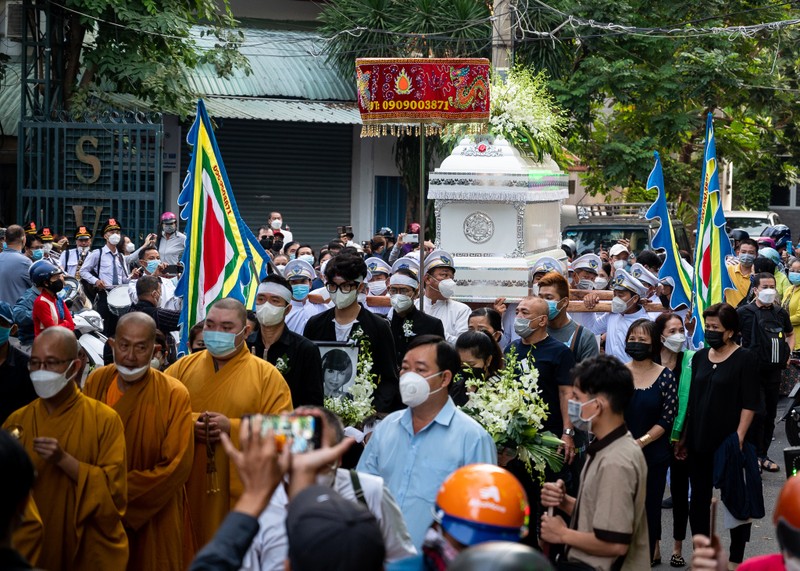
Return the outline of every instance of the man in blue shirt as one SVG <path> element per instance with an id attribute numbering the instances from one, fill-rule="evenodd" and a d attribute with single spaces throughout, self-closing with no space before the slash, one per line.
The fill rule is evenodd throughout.
<path id="1" fill-rule="evenodd" d="M 0 281 L 0 301 L 4 301 L 13 306 L 22 295 L 32 284 L 29 277 L 29 269 L 32 263 L 30 259 L 22 253 L 26 240 L 24 229 L 18 225 L 10 225 L 6 231 L 7 250 L 0 252 L 0 273 L 3 277 Z"/>
<path id="2" fill-rule="evenodd" d="M 358 464 L 357 470 L 383 477 L 406 519 L 407 526 L 415 547 L 420 550 L 426 531 L 433 520 L 433 510 L 438 489 L 450 473 L 462 466 L 475 463 L 497 463 L 496 447 L 491 437 L 478 423 L 456 408 L 446 389 L 460 369 L 460 360 L 457 351 L 441 337 L 422 334 L 410 344 L 402 362 L 400 382 L 401 400 L 410 408 L 387 415 L 373 433 Z"/>

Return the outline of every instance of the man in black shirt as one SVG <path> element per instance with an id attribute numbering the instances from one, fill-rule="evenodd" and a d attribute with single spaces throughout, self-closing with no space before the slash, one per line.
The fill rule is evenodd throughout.
<path id="1" fill-rule="evenodd" d="M 294 407 L 309 405 L 323 406 L 322 364 L 318 346 L 289 329 L 285 323 L 285 317 L 295 308 L 291 305 L 292 291 L 290 283 L 283 277 L 277 274 L 270 274 L 259 285 L 256 301 L 256 317 L 260 328 L 253 347 L 254 354 L 274 365 L 283 376 L 289 386 Z"/>
<path id="2" fill-rule="evenodd" d="M 150 275 L 145 275 L 138 279 L 136 285 L 136 292 L 138 299 L 137 303 L 131 306 L 131 311 L 137 311 L 145 313 L 152 317 L 156 323 L 157 328 L 166 335 L 173 331 L 178 331 L 180 323 L 180 311 L 166 309 L 158 307 L 159 301 L 162 294 L 160 278 Z"/>
<path id="3" fill-rule="evenodd" d="M 408 344 L 417 336 L 431 334 L 440 337 L 445 337 L 444 328 L 440 319 L 420 312 L 414 303 L 419 290 L 419 283 L 417 275 L 410 267 L 401 267 L 393 270 L 388 291 L 392 305 L 390 326 L 394 339 L 398 362 L 401 362 Z"/>
<path id="4" fill-rule="evenodd" d="M 304 336 L 313 341 L 328 341 L 351 342 L 361 335 L 369 341 L 373 362 L 372 373 L 377 375 L 373 401 L 377 413 L 386 413 L 398 410 L 403 406 L 400 398 L 397 362 L 393 336 L 387 320 L 369 311 L 358 303 L 358 294 L 367 292 L 367 287 L 364 282 L 367 274 L 367 267 L 361 256 L 354 249 L 345 249 L 327 263 L 325 272 L 326 286 L 335 307 L 310 318 L 304 329 Z"/>
<path id="5" fill-rule="evenodd" d="M 28 369 L 29 356 L 9 343 L 9 337 L 16 332 L 17 327 L 14 322 L 11 306 L 5 302 L 0 302 L 0 424 L 2 424 L 11 413 L 35 400 L 37 397 L 30 379 Z"/>
<path id="6" fill-rule="evenodd" d="M 737 312 L 740 321 L 742 346 L 749 349 L 758 357 L 765 354 L 762 344 L 766 343 L 765 335 L 758 330 L 768 327 L 767 321 L 782 328 L 782 339 L 777 339 L 776 344 L 785 342 L 788 346 L 785 351 L 787 358 L 794 346 L 794 333 L 790 318 L 786 310 L 781 307 L 777 299 L 776 282 L 774 275 L 769 273 L 760 273 L 755 276 L 755 281 L 753 285 L 754 301 L 738 308 Z M 779 466 L 769 458 L 768 452 L 772 441 L 780 387 L 781 370 L 786 367 L 786 363 L 771 363 L 759 358 L 758 369 L 758 378 L 761 384 L 762 402 L 761 412 L 755 416 L 752 428 L 760 464 L 763 469 L 770 472 L 776 472 L 780 470 Z M 765 353 L 776 355 L 780 352 L 773 348 L 767 348 Z"/>

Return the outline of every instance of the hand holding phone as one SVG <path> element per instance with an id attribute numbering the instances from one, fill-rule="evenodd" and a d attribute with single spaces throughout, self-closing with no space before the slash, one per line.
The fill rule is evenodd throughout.
<path id="1" fill-rule="evenodd" d="M 404 238 L 405 243 L 418 243 L 419 241 L 419 236 L 416 232 L 412 234 L 406 234 Z"/>

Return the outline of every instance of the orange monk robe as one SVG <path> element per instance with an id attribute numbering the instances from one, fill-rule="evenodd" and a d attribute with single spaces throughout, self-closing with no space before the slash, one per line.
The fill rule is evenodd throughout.
<path id="1" fill-rule="evenodd" d="M 129 570 L 145 570 L 182 571 L 185 567 L 183 554 L 184 538 L 184 514 L 187 509 L 185 484 L 191 472 L 194 446 L 192 413 L 188 389 L 177 380 L 151 368 L 148 374 L 143 380 L 132 385 L 112 407 L 119 414 L 126 430 L 128 503 L 123 520 L 130 544 Z M 86 395 L 104 402 L 110 386 L 116 385 L 118 373 L 114 364 L 94 370 L 87 380 L 84 390 Z"/>
<path id="2" fill-rule="evenodd" d="M 188 389 L 190 395 L 194 420 L 207 411 L 220 413 L 229 418 L 231 423 L 230 435 L 234 445 L 239 446 L 239 430 L 242 417 L 249 414 L 276 414 L 293 410 L 289 387 L 280 373 L 272 364 L 251 354 L 244 343 L 241 350 L 219 370 L 215 371 L 214 361 L 209 351 L 202 351 L 182 358 L 167 369 L 166 374 L 179 379 Z M 201 548 L 210 540 L 225 517 L 242 493 L 242 485 L 237 472 L 230 463 L 221 444 L 214 445 L 216 473 L 219 493 L 207 494 L 207 458 L 205 443 L 196 443 L 193 469 L 187 485 L 191 522 L 197 549 Z"/>
<path id="3" fill-rule="evenodd" d="M 75 384 L 70 382 L 73 392 L 51 415 L 40 398 L 11 414 L 3 426 L 19 425 L 22 429 L 20 440 L 31 458 L 37 473 L 33 493 L 44 527 L 44 547 L 36 565 L 49 571 L 125 569 L 128 558 L 128 542 L 122 522 L 127 496 L 125 445 L 123 428 L 119 415 L 109 407 L 80 393 Z M 49 437 L 57 439 L 62 449 L 79 461 L 79 479 L 75 483 L 61 468 L 44 460 L 32 449 L 35 437 Z"/>
<path id="4" fill-rule="evenodd" d="M 36 567 L 41 555 L 44 538 L 43 533 L 43 524 L 36 504 L 32 496 L 30 496 L 25 508 L 20 526 L 14 530 L 12 537 L 12 546 L 31 564 Z"/>

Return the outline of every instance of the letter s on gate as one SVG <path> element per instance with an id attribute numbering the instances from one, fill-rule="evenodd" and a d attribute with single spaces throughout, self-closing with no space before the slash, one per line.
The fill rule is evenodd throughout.
<path id="1" fill-rule="evenodd" d="M 97 156 L 88 154 L 83 150 L 84 143 L 89 142 L 96 150 L 98 147 L 98 141 L 97 137 L 84 135 L 80 137 L 76 144 L 75 150 L 76 156 L 79 161 L 92 167 L 93 173 L 90 178 L 85 177 L 78 169 L 75 169 L 75 174 L 79 181 L 85 184 L 93 184 L 98 180 L 101 172 L 101 164 L 100 160 Z"/>

